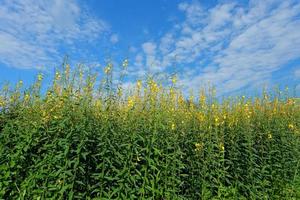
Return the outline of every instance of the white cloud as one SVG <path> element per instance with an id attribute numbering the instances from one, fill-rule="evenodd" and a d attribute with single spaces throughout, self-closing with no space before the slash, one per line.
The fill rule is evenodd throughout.
<path id="1" fill-rule="evenodd" d="M 134 46 L 130 46 L 129 49 L 130 54 L 131 53 L 135 53 L 137 50 L 138 49 Z"/>
<path id="2" fill-rule="evenodd" d="M 142 54 L 137 54 L 135 58 L 135 61 L 134 65 L 137 66 L 142 67 L 143 62 L 143 58 Z"/>
<path id="3" fill-rule="evenodd" d="M 49 1 L 44 0 L 40 1 L 28 0 L 16 1 L 18 0 L 2 0 L 0 10 L 0 62 L 10 67 L 27 68 L 35 68 L 42 65 L 52 65 L 58 61 L 63 55 L 61 48 L 67 49 L 71 51 L 76 49 L 76 45 L 81 42 L 92 42 L 109 30 L 109 26 L 103 20 L 92 17 L 87 10 L 83 9 L 75 0 L 63 1 L 59 0 Z"/>
<path id="4" fill-rule="evenodd" d="M 41 64 L 44 63 L 49 63 L 49 61 L 46 54 L 47 54 L 46 50 L 43 49 L 25 41 L 23 41 L 11 35 L 4 32 L 0 31 L 0 44 L 1 42 L 0 48 L 1 62 L 9 66 L 10 65 L 12 64 L 17 67 L 26 68 L 31 68 L 32 66 L 32 62 L 38 59 L 41 63 L 38 64 L 34 67 L 38 68 L 42 68 Z"/>
<path id="5" fill-rule="evenodd" d="M 116 43 L 119 41 L 119 38 L 117 34 L 112 34 L 114 35 L 111 35 L 110 39 L 111 43 L 115 44 Z"/>
<path id="6" fill-rule="evenodd" d="M 169 53 L 172 49 L 172 45 L 175 41 L 173 35 L 169 33 L 167 34 L 161 38 L 159 49 L 163 54 Z"/>
<path id="7" fill-rule="evenodd" d="M 296 70 L 295 71 L 295 76 L 296 78 L 300 78 L 300 68 Z"/>
<path id="8" fill-rule="evenodd" d="M 181 76 L 185 79 L 181 81 L 185 86 L 197 88 L 202 84 L 209 82 L 217 86 L 221 93 L 225 93 L 239 90 L 245 87 L 254 88 L 257 84 L 270 83 L 273 72 L 284 69 L 287 62 L 300 58 L 300 2 L 291 0 L 284 1 L 274 0 L 258 1 L 260 0 L 251 0 L 248 4 L 242 5 L 237 2 L 233 3 L 219 3 L 215 6 L 211 8 L 204 8 L 201 4 L 196 1 L 192 3 L 181 3 L 177 8 L 185 14 L 185 18 L 182 22 L 177 24 L 163 36 L 158 41 L 154 46 L 153 43 L 144 43 L 142 47 L 145 53 L 146 63 L 149 64 L 149 60 L 161 65 L 161 70 L 168 70 L 172 63 L 172 59 L 177 61 L 177 65 L 181 65 Z"/>
<path id="9" fill-rule="evenodd" d="M 142 47 L 144 51 L 147 55 L 154 55 L 155 53 L 156 48 L 156 44 L 149 42 L 145 42 L 147 43 L 142 44 Z"/>
<path id="10" fill-rule="evenodd" d="M 300 95 L 300 84 L 298 84 L 295 89 L 297 94 Z"/>
<path id="11" fill-rule="evenodd" d="M 161 70 L 161 64 L 159 60 L 157 59 L 156 55 L 157 49 L 157 45 L 155 43 L 151 42 L 147 42 L 142 44 L 142 47 L 145 54 L 146 60 L 146 67 L 148 67 L 152 72 L 156 72 Z"/>

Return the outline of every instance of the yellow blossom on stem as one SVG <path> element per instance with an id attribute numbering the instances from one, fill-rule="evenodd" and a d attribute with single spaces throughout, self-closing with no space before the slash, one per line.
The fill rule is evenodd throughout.
<path id="1" fill-rule="evenodd" d="M 218 126 L 220 125 L 219 121 L 220 121 L 218 116 L 216 116 L 214 120 L 217 127 Z"/>
<path id="2" fill-rule="evenodd" d="M 176 84 L 177 80 L 177 76 L 175 75 L 173 76 L 172 77 L 172 83 L 175 84 Z"/>
<path id="3" fill-rule="evenodd" d="M 29 101 L 30 97 L 29 93 L 28 95 L 27 93 L 24 97 L 24 101 L 27 102 Z"/>
<path id="4" fill-rule="evenodd" d="M 215 109 L 216 106 L 214 105 L 216 104 L 212 104 L 211 107 L 213 109 Z"/>
<path id="5" fill-rule="evenodd" d="M 268 139 L 272 139 L 272 134 L 270 132 L 268 135 Z"/>
<path id="6" fill-rule="evenodd" d="M 142 82 L 143 81 L 139 80 L 137 82 L 137 89 L 140 90 L 142 86 Z"/>
<path id="7" fill-rule="evenodd" d="M 219 119 L 218 117 L 215 117 L 215 122 L 218 123 Z"/>
<path id="8" fill-rule="evenodd" d="M 184 104 L 184 99 L 183 95 L 180 95 L 178 101 L 179 104 L 182 105 Z"/>
<path id="9" fill-rule="evenodd" d="M 223 143 L 222 142 L 219 146 L 220 149 L 223 153 L 225 150 L 225 148 Z"/>
<path id="10" fill-rule="evenodd" d="M 192 95 L 189 96 L 189 100 L 192 104 L 194 101 L 194 96 Z"/>
<path id="11" fill-rule="evenodd" d="M 55 75 L 55 80 L 59 80 L 61 77 L 61 76 L 59 72 L 56 72 Z"/>
<path id="12" fill-rule="evenodd" d="M 80 70 L 79 77 L 79 81 L 82 82 L 83 78 L 83 72 L 84 71 Z"/>
<path id="13" fill-rule="evenodd" d="M 0 99 L 0 107 L 4 107 L 5 106 L 5 102 L 3 98 L 1 96 Z"/>
<path id="14" fill-rule="evenodd" d="M 203 91 L 200 96 L 200 103 L 203 104 L 204 104 L 206 100 L 206 97 Z"/>
<path id="15" fill-rule="evenodd" d="M 294 128 L 295 128 L 293 124 L 289 124 L 288 127 L 289 129 L 294 130 Z"/>
<path id="16" fill-rule="evenodd" d="M 175 130 L 176 126 L 174 123 L 172 123 L 171 128 L 173 130 Z"/>
<path id="17" fill-rule="evenodd" d="M 127 102 L 127 106 L 129 109 L 133 107 L 134 106 L 134 102 L 133 97 L 129 97 Z"/>
<path id="18" fill-rule="evenodd" d="M 203 146 L 203 143 L 195 143 L 195 151 L 199 151 L 198 152 L 202 150 Z"/>
<path id="19" fill-rule="evenodd" d="M 98 98 L 98 100 L 96 100 L 95 104 L 96 108 L 100 108 L 101 106 L 101 102 Z"/>
<path id="20" fill-rule="evenodd" d="M 118 88 L 118 93 L 117 91 L 118 97 L 121 97 L 123 94 L 123 90 L 120 86 L 120 88 Z"/>
<path id="21" fill-rule="evenodd" d="M 110 73 L 112 68 L 112 64 L 108 64 L 108 66 L 104 69 L 104 73 L 107 74 L 109 74 Z"/>
<path id="22" fill-rule="evenodd" d="M 151 80 L 150 83 L 150 91 L 154 93 L 157 93 L 159 90 L 157 83 L 155 81 Z"/>
<path id="23" fill-rule="evenodd" d="M 42 81 L 43 79 L 43 75 L 42 74 L 38 74 L 38 81 Z"/>
<path id="24" fill-rule="evenodd" d="M 128 64 L 128 59 L 125 59 L 122 64 L 123 68 L 127 68 Z"/>
<path id="25" fill-rule="evenodd" d="M 197 117 L 200 122 L 203 122 L 204 120 L 204 114 L 200 113 L 198 113 Z"/>
<path id="26" fill-rule="evenodd" d="M 70 70 L 70 66 L 71 65 L 67 64 L 65 69 L 65 73 L 67 80 L 69 78 Z"/>

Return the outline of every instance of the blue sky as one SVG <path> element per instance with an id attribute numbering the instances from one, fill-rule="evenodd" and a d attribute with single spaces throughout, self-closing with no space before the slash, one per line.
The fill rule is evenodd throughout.
<path id="1" fill-rule="evenodd" d="M 171 0 L 35 0 L 0 0 L 0 83 L 7 81 L 15 82 L 21 79 L 25 82 L 31 83 L 38 72 L 42 72 L 47 77 L 51 76 L 53 69 L 61 64 L 64 56 L 68 54 L 71 64 L 83 63 L 91 67 L 100 69 L 108 58 L 115 64 L 119 63 L 125 58 L 129 59 L 128 77 L 125 84 L 129 88 L 134 81 L 144 76 L 146 72 L 157 73 L 177 73 L 179 77 L 179 83 L 183 88 L 196 90 L 200 87 L 209 84 L 215 84 L 218 94 L 236 94 L 240 92 L 252 93 L 259 90 L 263 86 L 271 88 L 277 85 L 294 88 L 299 96 L 300 91 L 300 0 L 270 0 L 230 1 L 197 0 L 193 1 Z"/>

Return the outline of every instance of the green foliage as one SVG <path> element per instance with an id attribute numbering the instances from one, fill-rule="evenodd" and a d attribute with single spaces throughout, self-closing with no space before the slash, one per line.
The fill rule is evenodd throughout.
<path id="1" fill-rule="evenodd" d="M 71 73 L 69 65 L 65 65 L 62 72 L 58 71 L 53 80 L 53 85 L 46 91 L 45 96 L 41 94 L 42 75 L 38 76 L 35 84 L 27 90 L 22 89 L 21 82 L 11 91 L 7 85 L 1 91 L 0 102 L 0 199 L 7 199 L 300 199 L 300 109 L 293 99 L 279 95 L 272 98 L 266 94 L 261 98 L 249 99 L 242 97 L 235 100 L 228 99 L 218 103 L 212 90 L 206 94 L 202 91 L 196 99 L 192 94 L 186 99 L 180 90 L 176 88 L 176 78 L 172 77 L 170 86 L 159 84 L 152 79 L 138 82 L 133 91 L 122 94 L 123 89 L 119 84 L 115 90 L 112 79 L 112 64 L 105 68 L 106 77 L 96 89 L 96 74 L 85 74 L 80 68 Z"/>

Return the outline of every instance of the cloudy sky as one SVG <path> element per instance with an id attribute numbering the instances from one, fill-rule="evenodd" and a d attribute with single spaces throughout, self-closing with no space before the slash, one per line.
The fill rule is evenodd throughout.
<path id="1" fill-rule="evenodd" d="M 54 68 L 60 66 L 64 56 L 68 55 L 71 63 L 83 63 L 91 67 L 102 67 L 107 59 L 111 60 L 116 64 L 125 58 L 129 58 L 129 78 L 125 80 L 127 85 L 149 72 L 154 73 L 177 73 L 180 79 L 179 83 L 182 87 L 196 90 L 200 87 L 209 83 L 215 85 L 220 94 L 232 94 L 240 92 L 253 92 L 264 86 L 271 87 L 280 85 L 294 88 L 300 95 L 300 0 L 243 0 L 237 1 L 222 0 L 218 1 L 210 0 L 194 0 L 189 1 L 173 0 L 24 0 L 0 0 L 0 83 L 7 81 L 15 82 L 21 79 L 28 82 L 32 82 L 35 75 L 40 72 L 50 76 Z"/>

